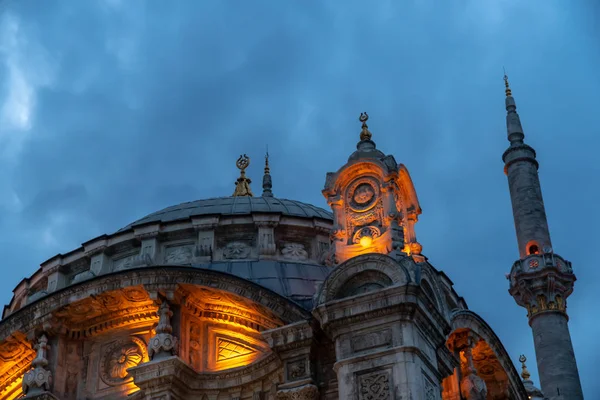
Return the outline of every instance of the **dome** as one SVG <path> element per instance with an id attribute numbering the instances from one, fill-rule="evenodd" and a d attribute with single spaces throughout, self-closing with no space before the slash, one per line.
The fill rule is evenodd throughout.
<path id="1" fill-rule="evenodd" d="M 164 223 L 185 220 L 195 216 L 218 215 L 246 215 L 256 213 L 275 213 L 290 216 L 309 218 L 317 218 L 329 220 L 333 218 L 332 213 L 316 206 L 293 200 L 283 199 L 272 197 L 238 197 L 222 197 L 199 200 L 184 203 L 166 208 L 148 215 L 134 222 L 119 230 L 124 231 L 143 224 L 159 222 Z"/>

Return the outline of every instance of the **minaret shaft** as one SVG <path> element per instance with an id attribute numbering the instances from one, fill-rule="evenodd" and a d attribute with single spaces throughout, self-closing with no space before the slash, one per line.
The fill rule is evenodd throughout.
<path id="1" fill-rule="evenodd" d="M 547 220 L 535 158 L 535 154 L 529 146 L 521 145 L 517 147 L 511 146 L 505 154 L 506 172 L 508 179 L 516 233 L 520 257 L 523 258 L 531 254 L 540 253 L 552 247 Z"/>
<path id="2" fill-rule="evenodd" d="M 524 142 L 524 135 L 514 99 L 505 76 L 506 92 L 507 134 L 510 145 L 503 155 L 509 186 L 520 259 L 514 263 L 509 276 L 510 282 L 509 292 L 518 304 L 528 310 L 529 322 L 533 332 L 537 363 L 541 386 L 546 397 L 551 400 L 582 400 L 583 396 L 576 362 L 568 326 L 568 318 L 566 310 L 566 299 L 572 293 L 575 280 L 571 264 L 553 251 L 542 195 L 535 150 Z"/>
<path id="3" fill-rule="evenodd" d="M 583 399 L 578 370 L 569 331 L 567 317 L 556 312 L 551 312 L 540 315 L 532 319 L 530 323 L 532 329 L 541 388 L 547 397 L 554 400 L 563 399 Z"/>

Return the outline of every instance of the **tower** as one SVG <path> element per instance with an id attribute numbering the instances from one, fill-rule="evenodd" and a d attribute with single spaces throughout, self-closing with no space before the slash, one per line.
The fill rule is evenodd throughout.
<path id="1" fill-rule="evenodd" d="M 348 162 L 335 173 L 328 173 L 323 193 L 333 211 L 334 219 L 334 226 L 332 234 L 336 261 L 340 263 L 359 255 L 369 253 L 385 254 L 395 257 L 408 254 L 418 258 L 422 249 L 416 238 L 414 226 L 421 211 L 411 178 L 405 166 L 396 162 L 393 156 L 385 154 L 377 149 L 367 125 L 368 113 L 362 113 L 359 120 L 363 125 L 356 151 L 349 157 Z"/>
<path id="2" fill-rule="evenodd" d="M 568 327 L 568 316 L 566 310 L 566 299 L 572 293 L 575 280 L 571 264 L 553 251 L 540 185 L 535 150 L 524 142 L 524 135 L 520 120 L 507 78 L 505 75 L 507 122 L 507 132 L 510 145 L 503 155 L 505 170 L 508 179 L 520 259 L 513 264 L 509 277 L 510 281 L 509 292 L 518 304 L 528 310 L 527 314 L 533 335 L 541 387 L 545 395 L 552 400 L 567 399 L 572 400 L 583 399 L 579 375 Z"/>

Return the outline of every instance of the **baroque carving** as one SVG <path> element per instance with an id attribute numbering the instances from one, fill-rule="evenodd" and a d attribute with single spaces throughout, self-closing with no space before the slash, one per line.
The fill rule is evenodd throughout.
<path id="1" fill-rule="evenodd" d="M 299 261 L 303 261 L 308 259 L 308 253 L 305 249 L 303 244 L 297 243 L 286 243 L 281 251 L 284 259 L 289 260 Z"/>
<path id="2" fill-rule="evenodd" d="M 67 351 L 65 367 L 66 368 L 65 389 L 65 397 L 72 399 L 76 399 L 79 378 L 79 374 L 82 368 L 81 361 L 81 357 L 79 343 L 73 342 L 67 344 Z"/>
<path id="3" fill-rule="evenodd" d="M 128 338 L 115 341 L 106 349 L 101 361 L 101 379 L 108 385 L 113 386 L 122 384 L 130 378 L 128 374 L 127 369 L 134 367 L 148 360 L 148 356 L 145 343 L 141 339 L 132 336 Z"/>
<path id="4" fill-rule="evenodd" d="M 231 242 L 226 245 L 223 251 L 223 256 L 227 259 L 247 259 L 251 252 L 251 248 L 246 243 L 240 242 Z"/>
<path id="5" fill-rule="evenodd" d="M 306 384 L 295 388 L 288 389 L 284 389 L 277 391 L 277 400 L 314 400 L 318 399 L 319 395 L 318 388 L 314 385 L 310 384 Z"/>
<path id="6" fill-rule="evenodd" d="M 386 400 L 391 399 L 391 393 L 390 389 L 391 385 L 390 378 L 390 373 L 387 369 L 383 371 L 377 371 L 365 374 L 359 376 L 358 382 L 359 388 L 359 400 Z"/>
<path id="7" fill-rule="evenodd" d="M 380 195 L 379 190 L 379 184 L 373 177 L 363 177 L 354 181 L 347 189 L 347 203 L 351 210 L 357 212 L 364 212 L 374 207 L 375 206 Z"/>
<path id="8" fill-rule="evenodd" d="M 179 246 L 175 247 L 168 247 L 165 251 L 165 262 L 168 264 L 183 264 L 189 262 L 193 257 L 193 250 L 192 246 Z"/>
<path id="9" fill-rule="evenodd" d="M 303 359 L 292 361 L 287 364 L 287 380 L 290 381 L 297 380 L 303 378 L 307 376 L 307 360 L 303 358 Z"/>
<path id="10" fill-rule="evenodd" d="M 170 318 L 173 314 L 170 310 L 167 302 L 163 301 L 159 309 L 159 322 L 155 329 L 156 335 L 151 338 L 148 351 L 150 358 L 153 359 L 163 356 L 168 356 L 173 355 L 176 353 L 178 341 L 172 334 L 173 329 L 170 323 Z"/>
<path id="11" fill-rule="evenodd" d="M 35 347 L 36 351 L 36 356 L 31 365 L 33 368 L 24 375 L 23 379 L 22 388 L 23 392 L 27 395 L 49 391 L 52 383 L 52 373 L 47 369 L 48 363 L 47 357 L 48 343 L 47 345 L 48 340 L 44 334 L 39 337 Z"/>

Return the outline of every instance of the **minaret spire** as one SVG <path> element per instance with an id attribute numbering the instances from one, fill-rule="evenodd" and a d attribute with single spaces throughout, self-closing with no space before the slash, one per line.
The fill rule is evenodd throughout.
<path id="1" fill-rule="evenodd" d="M 575 277 L 570 263 L 553 251 L 544 204 L 542 196 L 535 150 L 524 142 L 525 137 L 507 76 L 504 76 L 507 115 L 506 119 L 508 140 L 510 145 L 503 155 L 504 169 L 508 179 L 520 259 L 514 263 L 509 275 L 510 283 L 509 292 L 518 304 L 528 310 L 529 323 L 533 332 L 538 368 L 542 390 L 550 400 L 568 399 L 582 400 L 583 396 L 578 371 L 568 327 L 568 317 L 566 311 L 566 299 L 572 293 Z"/>
<path id="2" fill-rule="evenodd" d="M 263 181 L 263 191 L 262 196 L 265 197 L 273 197 L 272 188 L 272 181 L 270 173 L 268 146 L 267 149 L 265 157 L 265 163 Z"/>

